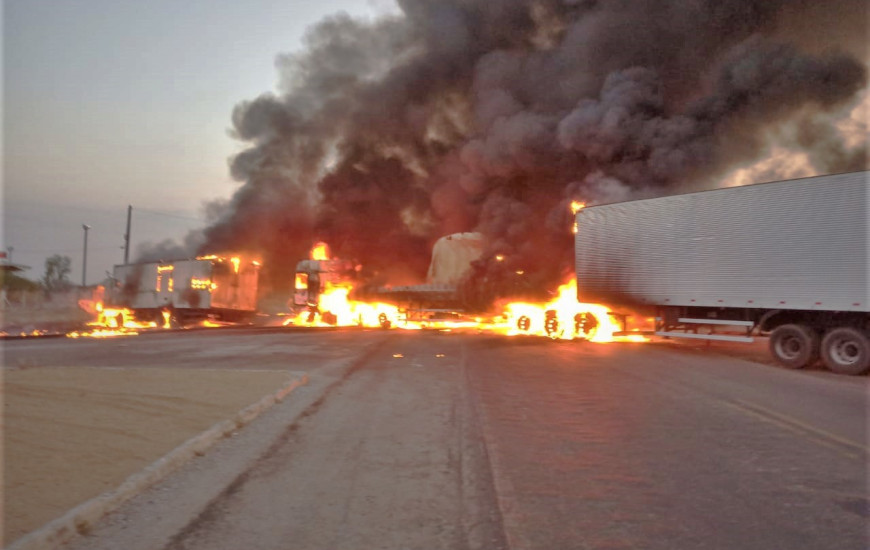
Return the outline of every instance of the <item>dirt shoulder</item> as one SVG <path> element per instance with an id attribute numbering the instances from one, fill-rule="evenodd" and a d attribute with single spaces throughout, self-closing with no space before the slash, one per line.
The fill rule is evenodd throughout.
<path id="1" fill-rule="evenodd" d="M 189 371 L 157 367 L 130 368 L 40 367 L 27 369 L 8 369 L 3 371 L 3 473 L 4 511 L 3 542 L 7 544 L 63 514 L 76 505 L 120 485 L 124 480 L 192 437 L 278 389 L 294 377 L 288 370 L 203 370 Z"/>

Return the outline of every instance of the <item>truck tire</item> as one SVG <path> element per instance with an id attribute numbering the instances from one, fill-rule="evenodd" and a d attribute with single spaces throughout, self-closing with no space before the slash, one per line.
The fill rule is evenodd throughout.
<path id="1" fill-rule="evenodd" d="M 518 318 L 517 324 L 517 328 L 522 331 L 525 332 L 529 330 L 531 325 L 531 319 L 527 316 L 523 315 Z"/>
<path id="2" fill-rule="evenodd" d="M 838 374 L 859 375 L 866 373 L 870 368 L 870 339 L 864 332 L 852 327 L 838 327 L 828 331 L 823 338 L 821 346 L 821 353 L 823 361 L 830 370 Z"/>
<path id="3" fill-rule="evenodd" d="M 391 328 L 391 321 L 390 321 L 385 313 L 381 312 L 378 317 L 379 326 L 384 329 L 387 329 Z"/>
<path id="4" fill-rule="evenodd" d="M 559 329 L 559 322 L 556 310 L 547 310 L 545 313 L 545 329 L 548 336 L 555 339 L 558 335 Z"/>
<path id="5" fill-rule="evenodd" d="M 336 315 L 328 311 L 321 314 L 321 320 L 325 323 L 333 326 L 337 325 L 338 320 Z"/>
<path id="6" fill-rule="evenodd" d="M 791 369 L 800 369 L 816 361 L 819 355 L 819 334 L 806 325 L 792 324 L 785 324 L 774 329 L 770 334 L 769 343 L 770 352 L 777 361 L 784 366 Z"/>
<path id="7" fill-rule="evenodd" d="M 599 323 L 597 318 L 590 312 L 584 312 L 582 313 L 577 313 L 574 317 L 574 321 L 575 337 L 581 337 L 587 339 L 587 340 L 592 338 L 597 330 Z"/>

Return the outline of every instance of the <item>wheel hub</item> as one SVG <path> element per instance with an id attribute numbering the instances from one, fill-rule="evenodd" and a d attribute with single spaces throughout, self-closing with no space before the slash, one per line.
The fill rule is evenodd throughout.
<path id="1" fill-rule="evenodd" d="M 801 342 L 796 338 L 790 337 L 782 340 L 778 347 L 781 355 L 790 359 L 797 357 L 801 351 Z"/>
<path id="2" fill-rule="evenodd" d="M 860 354 L 859 348 L 855 343 L 848 340 L 839 340 L 833 344 L 833 351 L 832 355 L 836 360 L 842 364 L 853 364 L 858 361 Z"/>

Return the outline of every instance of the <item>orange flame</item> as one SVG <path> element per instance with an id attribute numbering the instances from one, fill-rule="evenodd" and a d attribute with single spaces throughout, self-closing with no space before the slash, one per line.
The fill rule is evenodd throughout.
<path id="1" fill-rule="evenodd" d="M 399 321 L 399 311 L 395 305 L 376 302 L 370 303 L 349 299 L 349 295 L 352 289 L 351 285 L 329 285 L 319 294 L 316 311 L 305 311 L 285 321 L 283 325 L 332 326 L 355 326 L 370 327 L 393 326 Z"/>
<path id="2" fill-rule="evenodd" d="M 330 257 L 330 251 L 328 245 L 324 242 L 317 242 L 312 248 L 310 254 L 310 260 L 328 260 Z"/>
<path id="3" fill-rule="evenodd" d="M 190 281 L 190 288 L 198 290 L 206 290 L 211 291 L 217 288 L 217 285 L 209 279 L 205 279 L 193 277 Z"/>
<path id="4" fill-rule="evenodd" d="M 557 298 L 545 304 L 518 302 L 508 303 L 505 308 L 508 325 L 508 335 L 529 334 L 545 336 L 555 339 L 573 339 L 578 338 L 587 339 L 593 342 L 632 341 L 646 341 L 647 339 L 641 335 L 615 336 L 621 329 L 609 308 L 604 305 L 578 302 L 576 298 L 577 289 L 576 281 L 572 280 L 559 287 Z"/>
<path id="5" fill-rule="evenodd" d="M 571 200 L 570 207 L 572 214 L 576 216 L 577 212 L 586 207 L 585 203 L 574 200 Z M 578 225 L 576 219 L 574 219 L 572 227 L 572 234 L 578 234 Z"/>
<path id="6" fill-rule="evenodd" d="M 97 301 L 94 305 L 94 309 L 97 316 L 95 320 L 88 323 L 88 327 L 95 327 L 87 332 L 76 331 L 68 333 L 66 337 L 73 338 L 89 337 L 94 338 L 103 338 L 117 336 L 134 335 L 138 334 L 138 329 L 154 328 L 158 325 L 154 322 L 140 322 L 135 320 L 133 311 L 126 308 L 106 307 L 102 301 Z"/>
<path id="7" fill-rule="evenodd" d="M 539 335 L 561 340 L 584 339 L 594 342 L 633 341 L 647 341 L 641 334 L 617 335 L 622 330 L 608 307 L 600 304 L 581 303 L 576 300 L 576 283 L 572 281 L 560 286 L 557 297 L 546 303 L 510 302 L 503 307 L 503 314 L 479 317 L 471 319 L 445 320 L 434 319 L 413 321 L 408 319 L 406 313 L 393 304 L 357 301 L 349 298 L 352 288 L 350 284 L 328 285 L 318 297 L 317 307 L 298 314 L 284 321 L 284 326 L 344 327 L 348 326 L 398 328 L 409 330 L 418 330 L 426 328 L 444 330 L 467 329 L 499 333 L 512 336 L 522 334 Z"/>

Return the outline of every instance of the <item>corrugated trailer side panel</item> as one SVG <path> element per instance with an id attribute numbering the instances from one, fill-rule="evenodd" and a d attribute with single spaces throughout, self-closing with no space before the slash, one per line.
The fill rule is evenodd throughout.
<path id="1" fill-rule="evenodd" d="M 211 288 L 212 261 L 208 260 L 180 260 L 172 262 L 174 266 L 174 277 L 173 306 L 179 309 L 207 309 L 212 307 Z"/>
<path id="2" fill-rule="evenodd" d="M 215 262 L 212 266 L 212 280 L 216 283 L 211 295 L 211 303 L 213 307 L 243 311 L 255 311 L 257 304 L 257 292 L 258 268 L 250 262 L 241 263 L 237 273 L 232 264 Z"/>
<path id="3" fill-rule="evenodd" d="M 114 266 L 113 277 L 119 286 L 110 293 L 110 305 L 122 306 L 132 309 L 146 309 L 162 307 L 164 302 L 157 286 L 158 276 L 158 263 L 150 263 L 146 264 L 127 264 Z"/>
<path id="4" fill-rule="evenodd" d="M 577 213 L 578 231 L 575 242 L 578 295 L 582 301 L 630 301 L 661 305 L 852 311 L 870 311 L 870 255 L 868 251 L 868 213 L 870 209 L 870 179 L 867 171 L 777 182 L 590 207 Z"/>

